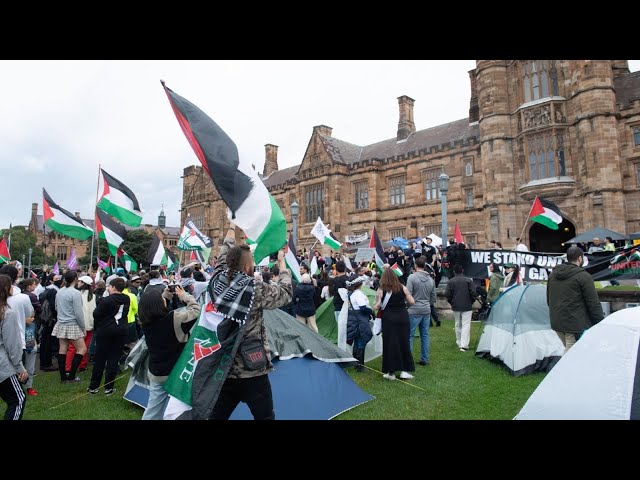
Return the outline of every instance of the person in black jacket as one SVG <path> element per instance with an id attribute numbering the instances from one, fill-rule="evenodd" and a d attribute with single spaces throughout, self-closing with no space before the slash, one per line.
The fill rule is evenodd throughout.
<path id="1" fill-rule="evenodd" d="M 315 289 L 312 283 L 312 279 L 308 273 L 302 274 L 302 282 L 297 285 L 294 291 L 293 297 L 294 301 L 294 309 L 297 320 L 301 323 L 306 325 L 317 333 L 318 333 L 318 328 L 316 324 L 314 296 L 315 294 Z"/>
<path id="2" fill-rule="evenodd" d="M 472 317 L 472 306 L 477 296 L 473 282 L 470 278 L 464 276 L 463 272 L 463 268 L 461 264 L 455 264 L 454 269 L 455 277 L 449 281 L 446 288 L 445 295 L 450 304 L 454 314 L 456 341 L 460 351 L 464 352 L 468 351 L 470 339 L 470 325 Z"/>
<path id="3" fill-rule="evenodd" d="M 168 394 L 164 389 L 164 385 L 180 355 L 189 337 L 189 333 L 200 313 L 200 306 L 194 297 L 182 289 L 180 285 L 176 285 L 175 293 L 187 307 L 171 311 L 169 305 L 174 294 L 167 288 L 162 292 L 156 289 L 145 291 L 141 298 L 138 312 L 149 353 L 149 367 L 150 395 L 142 420 L 162 420 L 165 408 L 169 398 Z"/>
<path id="4" fill-rule="evenodd" d="M 87 391 L 92 394 L 98 394 L 103 374 L 106 364 L 105 385 L 105 395 L 110 395 L 115 392 L 114 381 L 118 372 L 118 362 L 127 339 L 128 327 L 128 314 L 130 303 L 130 297 L 122 293 L 126 285 L 125 279 L 120 276 L 111 280 L 108 288 L 109 295 L 103 299 L 93 312 L 94 320 L 94 335 L 96 339 L 96 347 L 95 362 L 89 386 Z"/>
<path id="5" fill-rule="evenodd" d="M 553 269 L 547 284 L 547 302 L 549 306 L 550 321 L 551 327 L 557 334 L 565 346 L 565 353 L 570 349 L 587 329 L 601 321 L 605 317 L 594 284 L 593 277 L 582 267 L 584 260 L 584 253 L 578 246 L 572 246 L 567 251 L 567 263 L 562 263 Z"/>

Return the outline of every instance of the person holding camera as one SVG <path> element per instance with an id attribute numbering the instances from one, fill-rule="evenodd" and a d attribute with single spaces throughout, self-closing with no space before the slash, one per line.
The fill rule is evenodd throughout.
<path id="1" fill-rule="evenodd" d="M 284 259 L 284 250 L 279 251 L 277 257 L 279 272 L 277 283 L 266 283 L 253 277 L 254 263 L 253 255 L 248 245 L 235 246 L 235 226 L 232 224 L 224 240 L 218 261 L 212 277 L 209 293 L 216 310 L 227 318 L 246 323 L 241 330 L 242 336 L 230 369 L 210 416 L 214 420 L 225 420 L 229 418 L 239 403 L 243 402 L 247 404 L 255 420 L 275 420 L 271 385 L 267 374 L 273 370 L 264 323 L 263 309 L 276 309 L 292 301 L 291 274 L 287 268 Z"/>
<path id="2" fill-rule="evenodd" d="M 186 292 L 180 285 L 170 285 L 162 292 L 156 289 L 152 289 L 141 298 L 139 308 L 139 316 L 149 353 L 149 399 L 142 420 L 162 420 L 164 411 L 169 398 L 168 394 L 164 389 L 164 385 L 180 355 L 189 337 L 189 332 L 200 314 L 200 306 L 194 297 Z M 183 309 L 171 310 L 170 305 L 174 295 L 178 296 L 187 307 Z"/>

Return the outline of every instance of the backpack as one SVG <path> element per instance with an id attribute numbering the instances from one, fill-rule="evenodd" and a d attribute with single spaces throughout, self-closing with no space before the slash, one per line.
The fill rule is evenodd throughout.
<path id="1" fill-rule="evenodd" d="M 57 320 L 51 307 L 50 301 L 47 297 L 42 304 L 41 309 L 40 318 L 40 323 L 42 327 L 53 328 Z"/>

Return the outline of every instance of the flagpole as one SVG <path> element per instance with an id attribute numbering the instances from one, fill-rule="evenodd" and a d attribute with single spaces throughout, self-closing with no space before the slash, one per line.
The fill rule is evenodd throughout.
<path id="1" fill-rule="evenodd" d="M 89 268 L 89 273 L 92 273 L 92 262 L 94 250 L 94 242 L 96 234 L 96 226 L 95 221 L 97 210 L 97 204 L 99 191 L 100 175 L 101 165 L 99 162 L 99 171 L 97 183 L 96 194 L 96 200 L 94 208 L 94 231 L 92 236 L 91 249 Z M 99 241 L 98 244 L 97 251 L 97 255 L 99 258 Z"/>
<path id="2" fill-rule="evenodd" d="M 535 202 L 538 197 L 539 196 L 536 196 L 533 203 L 531 207 L 528 215 L 526 220 L 525 221 L 521 234 L 519 237 L 521 242 L 523 241 L 523 235 L 526 228 L 527 223 L 528 224 L 531 213 L 535 204 Z"/>

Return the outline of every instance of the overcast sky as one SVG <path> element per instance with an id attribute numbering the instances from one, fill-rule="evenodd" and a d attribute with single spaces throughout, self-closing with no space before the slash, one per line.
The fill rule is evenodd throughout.
<path id="1" fill-rule="evenodd" d="M 0 228 L 29 223 L 32 202 L 38 202 L 38 214 L 42 214 L 42 187 L 60 206 L 85 218 L 93 217 L 99 165 L 132 189 L 137 196 L 144 213 L 143 223 L 155 224 L 163 202 L 168 226 L 179 227 L 183 167 L 199 163 L 179 126 L 159 81 L 163 79 L 168 87 L 203 110 L 225 130 L 238 146 L 240 157 L 250 160 L 261 173 L 264 163 L 264 144 L 278 144 L 278 162 L 280 169 L 300 163 L 315 125 L 332 126 L 334 137 L 362 146 L 395 137 L 398 120 L 397 96 L 407 95 L 416 100 L 413 117 L 418 130 L 468 117 L 470 94 L 468 71 L 475 67 L 475 60 L 428 61 L 129 61 L 0 61 L 0 91 L 4 92 L 0 122 L 0 166 L 2 170 L 2 201 L 0 205 Z M 629 61 L 631 72 L 640 69 L 640 61 Z"/>

